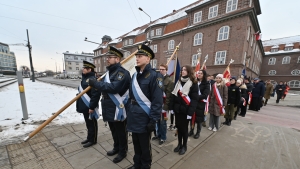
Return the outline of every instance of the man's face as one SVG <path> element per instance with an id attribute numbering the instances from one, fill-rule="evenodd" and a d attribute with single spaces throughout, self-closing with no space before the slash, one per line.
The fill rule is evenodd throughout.
<path id="1" fill-rule="evenodd" d="M 254 83 L 258 83 L 260 81 L 258 80 L 254 80 Z"/>
<path id="2" fill-rule="evenodd" d="M 160 69 L 159 67 L 160 72 L 163 76 L 166 75 L 167 71 L 165 67 L 161 66 L 160 65 Z"/>
<path id="3" fill-rule="evenodd" d="M 141 54 L 137 55 L 136 56 L 136 63 L 138 67 L 148 64 L 150 61 L 150 57 L 143 55 L 139 55 Z"/>
<path id="4" fill-rule="evenodd" d="M 118 63 L 119 59 L 117 56 L 113 55 L 109 56 L 106 57 L 107 62 L 106 60 L 106 65 L 108 66 Z"/>
<path id="5" fill-rule="evenodd" d="M 83 74 L 87 74 L 87 73 L 91 72 L 91 68 L 85 67 L 83 67 L 82 72 Z"/>
<path id="6" fill-rule="evenodd" d="M 281 82 L 278 84 L 283 85 L 283 82 Z"/>

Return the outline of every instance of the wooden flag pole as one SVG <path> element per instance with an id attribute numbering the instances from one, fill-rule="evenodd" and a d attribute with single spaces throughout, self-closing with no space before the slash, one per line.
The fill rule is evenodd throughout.
<path id="1" fill-rule="evenodd" d="M 49 118 L 37 128 L 27 136 L 24 140 L 25 142 L 31 138 L 39 132 L 54 119 L 60 114 L 67 108 L 77 100 L 84 94 L 90 90 L 91 88 L 89 85 L 87 88 L 80 93 L 74 98 L 65 105 L 60 109 L 53 115 Z M 134 52 L 129 56 L 123 60 L 122 59 L 121 64 L 123 64 L 125 63 L 135 55 L 138 51 L 137 49 L 135 52 Z M 106 74 L 106 73 L 101 76 L 101 77 L 96 80 L 100 81 Z"/>
<path id="2" fill-rule="evenodd" d="M 181 42 L 176 46 L 176 47 L 174 51 L 169 60 L 168 60 L 166 65 L 167 65 L 171 62 L 170 61 L 174 58 L 175 52 L 176 54 L 179 49 Z"/>

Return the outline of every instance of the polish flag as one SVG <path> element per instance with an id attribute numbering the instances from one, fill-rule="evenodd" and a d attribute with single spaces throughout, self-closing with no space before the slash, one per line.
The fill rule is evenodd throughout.
<path id="1" fill-rule="evenodd" d="M 229 83 L 231 75 L 230 73 L 230 69 L 228 65 L 227 67 L 223 73 L 223 77 L 225 80 L 226 86 L 230 86 L 230 81 Z"/>
<path id="2" fill-rule="evenodd" d="M 257 32 L 254 34 L 256 41 L 261 40 L 261 34 L 258 32 L 260 31 Z"/>

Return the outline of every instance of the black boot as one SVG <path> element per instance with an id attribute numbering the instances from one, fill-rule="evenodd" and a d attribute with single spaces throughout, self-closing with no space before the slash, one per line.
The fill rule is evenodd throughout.
<path id="1" fill-rule="evenodd" d="M 231 126 L 231 120 L 229 120 L 227 124 L 229 126 Z"/>
<path id="2" fill-rule="evenodd" d="M 201 124 L 199 123 L 197 123 L 197 131 L 195 136 L 193 137 L 196 139 L 198 139 L 200 136 L 201 128 Z"/>
<path id="3" fill-rule="evenodd" d="M 224 125 L 228 125 L 228 120 L 229 119 L 225 118 L 225 122 L 223 122 Z"/>
<path id="4" fill-rule="evenodd" d="M 174 152 L 179 152 L 181 150 L 182 146 L 183 145 L 178 144 L 178 145 L 174 150 Z"/>
<path id="5" fill-rule="evenodd" d="M 186 145 L 182 147 L 179 152 L 179 156 L 180 155 L 186 154 L 185 153 L 187 150 L 187 146 Z"/>
<path id="6" fill-rule="evenodd" d="M 194 135 L 194 129 L 191 128 L 191 129 L 188 135 L 190 137 Z"/>

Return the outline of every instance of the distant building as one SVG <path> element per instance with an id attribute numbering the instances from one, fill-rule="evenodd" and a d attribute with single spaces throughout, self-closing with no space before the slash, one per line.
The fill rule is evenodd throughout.
<path id="1" fill-rule="evenodd" d="M 260 77 L 264 80 L 270 79 L 279 83 L 280 81 L 287 82 L 292 89 L 300 89 L 300 35 L 294 36 L 275 39 L 263 41 L 263 43 L 265 54 L 263 58 L 263 65 Z"/>
<path id="2" fill-rule="evenodd" d="M 256 40 L 254 34 L 260 30 L 260 27 L 257 16 L 261 14 L 260 4 L 259 0 L 199 0 L 177 10 L 169 11 L 170 13 L 162 17 L 151 22 L 151 24 L 142 25 L 123 35 L 122 35 L 111 41 L 102 41 L 102 43 L 98 48 L 94 50 L 94 63 L 96 63 L 97 72 L 102 73 L 106 71 L 105 65 L 106 59 L 107 46 L 111 45 L 123 50 L 125 57 L 136 51 L 138 46 L 148 39 L 152 39 L 151 47 L 155 54 L 155 59 L 151 60 L 152 67 L 157 69 L 160 64 L 167 62 L 177 45 L 181 42 L 180 48 L 177 54 L 181 65 L 187 65 L 196 66 L 197 60 L 199 56 L 197 51 L 201 48 L 202 54 L 201 63 L 208 54 L 208 59 L 206 63 L 207 72 L 214 75 L 218 73 L 223 73 L 232 58 L 234 61 L 230 68 L 232 76 L 237 76 L 241 74 L 245 64 L 246 66 L 246 74 L 253 78 L 259 76 L 264 52 L 263 46 L 261 40 Z"/>
<path id="3" fill-rule="evenodd" d="M 77 53 L 71 53 L 68 51 L 67 50 L 64 54 L 64 70 L 65 70 L 67 74 L 79 74 L 81 71 L 83 66 L 83 62 L 84 60 L 89 62 L 93 63 L 93 59 L 94 55 L 93 53 L 86 53 L 82 52 L 81 54 Z"/>
<path id="4" fill-rule="evenodd" d="M 0 41 L 0 72 L 1 74 L 10 75 L 16 75 L 17 67 L 16 60 L 14 52 L 10 51 L 9 45 L 4 43 L 1 43 Z"/>

